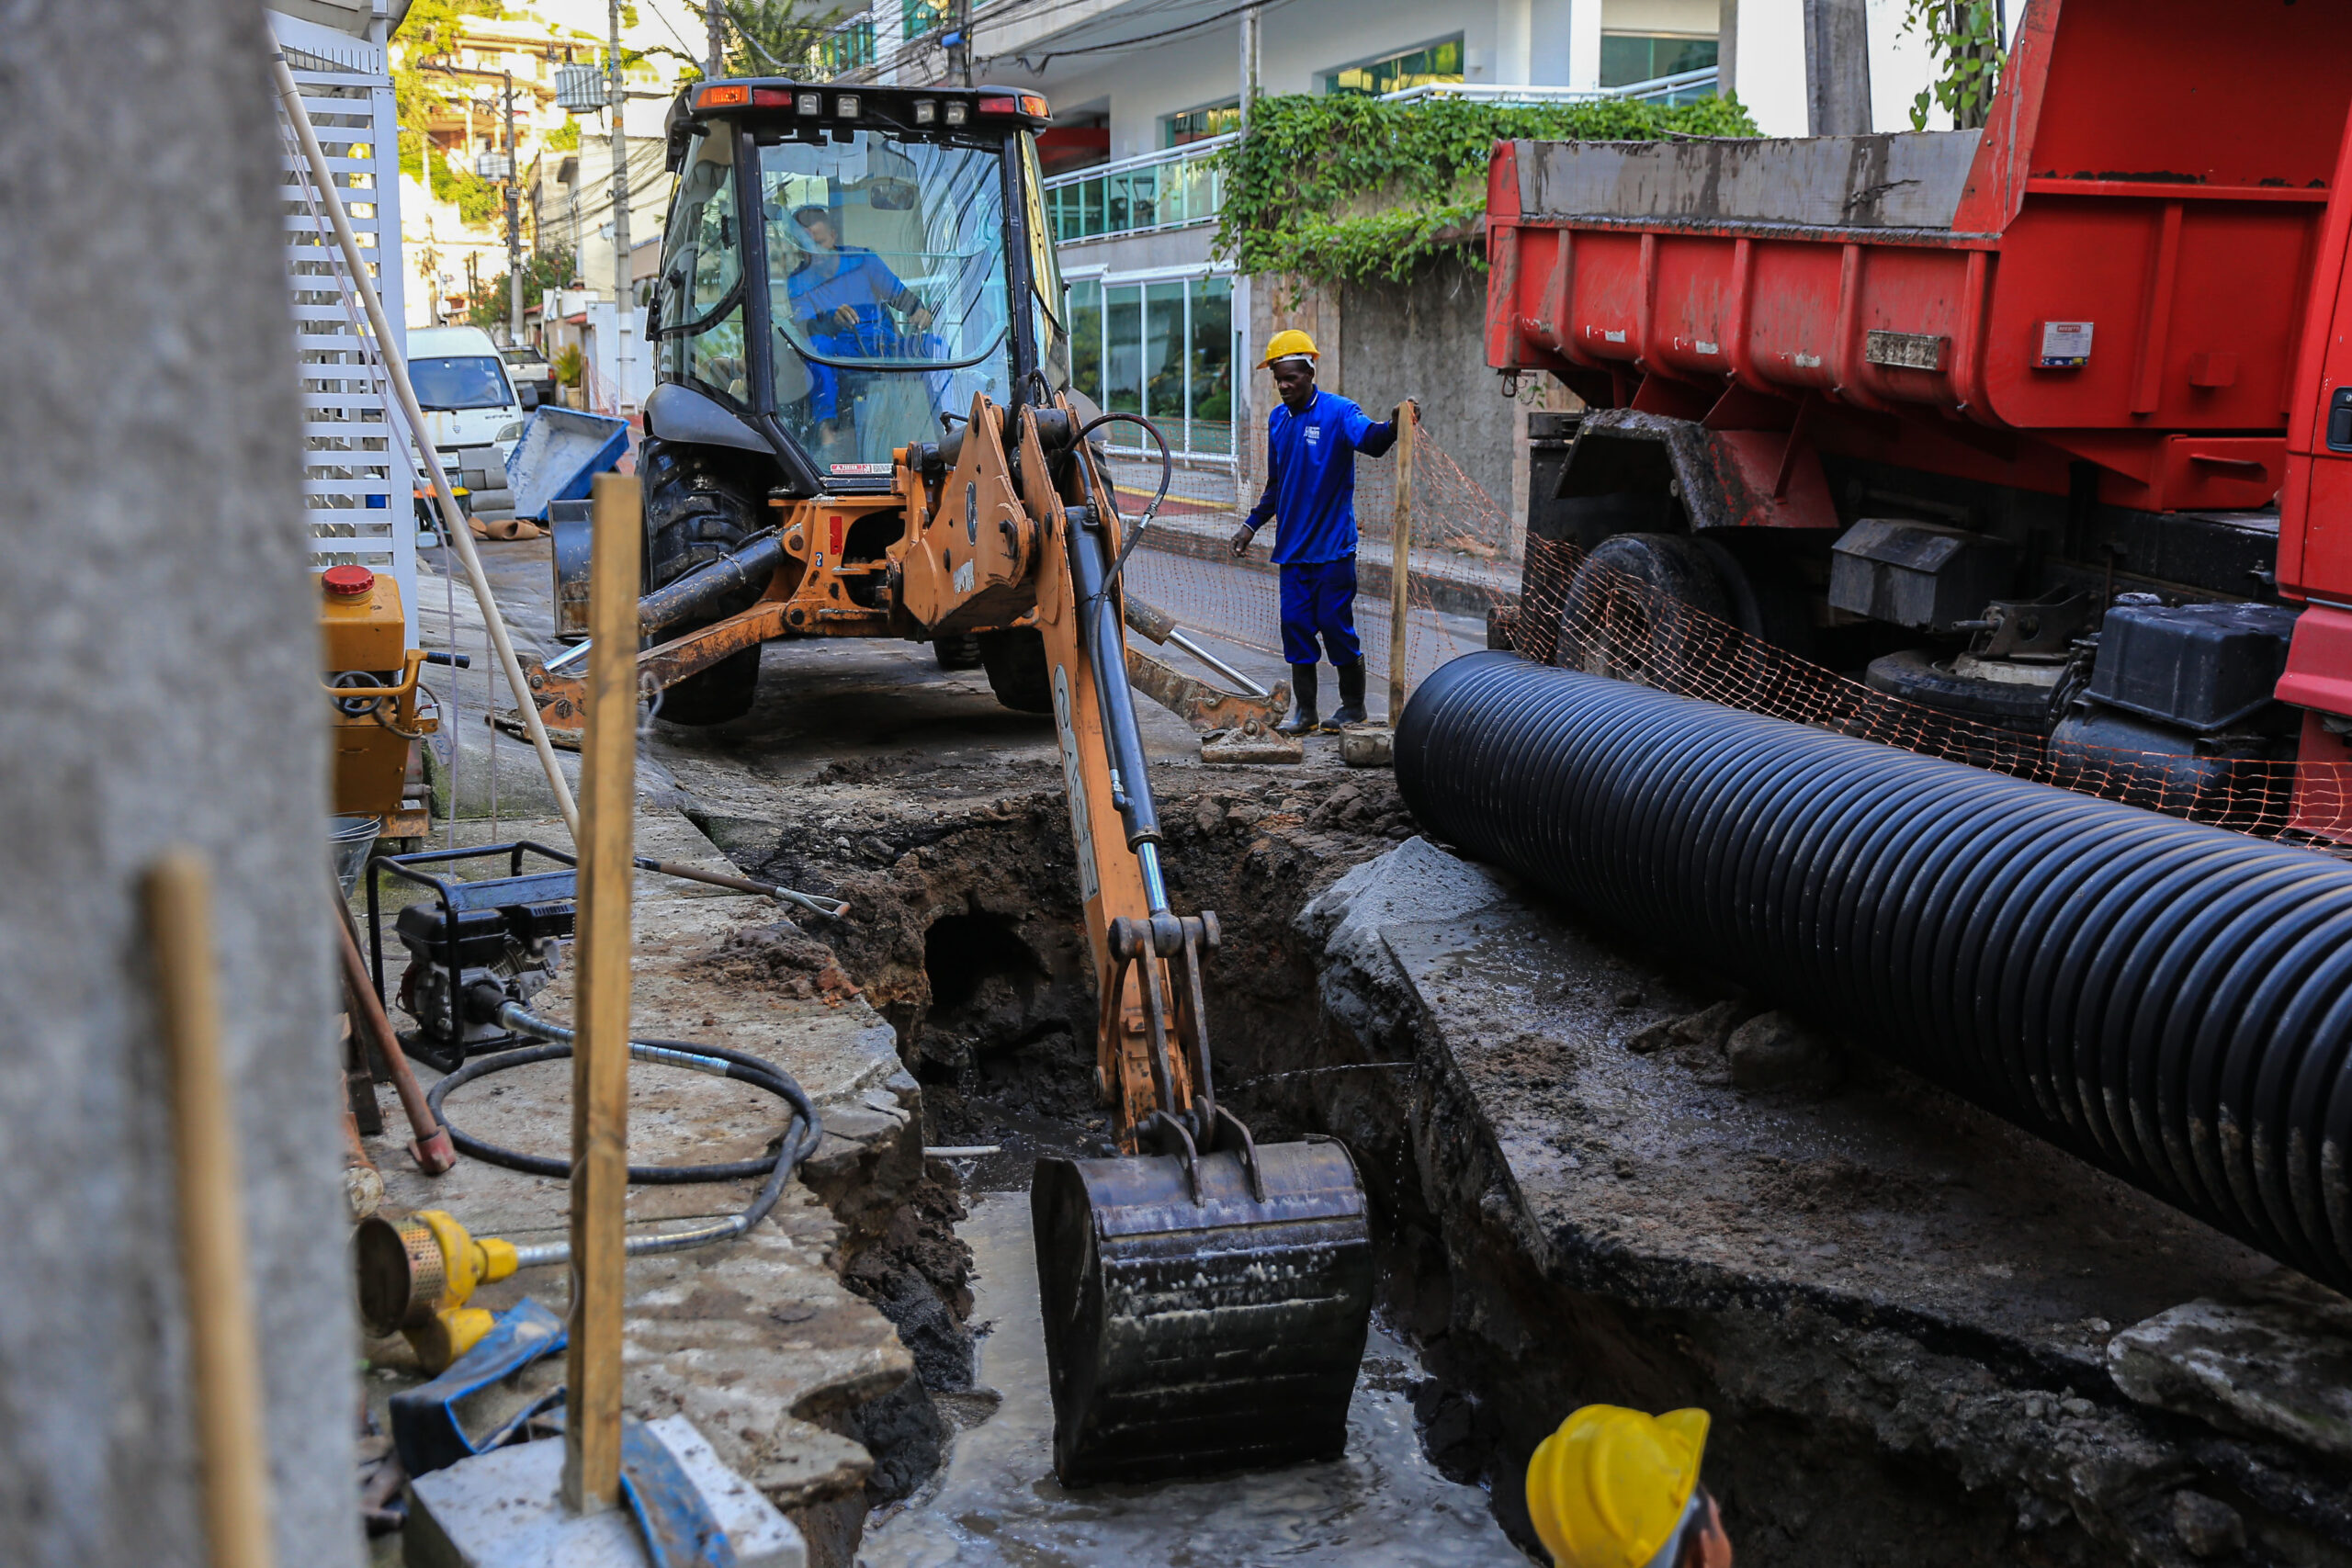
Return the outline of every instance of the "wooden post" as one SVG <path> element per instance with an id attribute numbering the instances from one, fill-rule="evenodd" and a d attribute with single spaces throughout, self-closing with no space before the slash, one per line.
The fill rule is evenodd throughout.
<path id="1" fill-rule="evenodd" d="M 568 1507 L 585 1513 L 615 1506 L 619 1495 L 630 962 L 638 684 L 636 662 L 641 527 L 639 485 L 636 478 L 605 473 L 594 480 L 589 663 L 582 750 L 578 915 L 577 1032 L 574 1057 L 571 1213 L 571 1298 L 562 1496 Z"/>
<path id="2" fill-rule="evenodd" d="M 1387 723 L 1393 728 L 1400 719 L 1407 695 L 1408 601 L 1412 520 L 1411 498 L 1418 416 L 1408 403 L 1400 419 L 1396 454 L 1396 487 L 1392 524 L 1391 607 Z"/>
<path id="3" fill-rule="evenodd" d="M 199 855 L 185 850 L 167 852 L 145 877 L 144 900 L 157 972 L 159 1013 L 165 1043 L 177 1180 L 175 1187 L 193 1370 L 194 1406 L 209 1562 L 220 1568 L 268 1568 L 273 1560 L 262 1393 L 244 1237 L 243 1194 L 234 1118 L 220 1059 L 220 1032 L 208 867 Z"/>

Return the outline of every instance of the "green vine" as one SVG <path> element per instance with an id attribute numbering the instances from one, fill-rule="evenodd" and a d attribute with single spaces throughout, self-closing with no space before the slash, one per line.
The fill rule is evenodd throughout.
<path id="1" fill-rule="evenodd" d="M 1484 265 L 1476 247 L 1465 245 L 1485 209 L 1487 171 L 1493 144 L 1500 139 L 1653 141 L 1677 136 L 1755 136 L 1755 124 L 1736 98 L 1707 97 L 1677 107 L 1618 99 L 1577 104 L 1507 107 L 1448 98 L 1391 104 L 1361 96 L 1299 96 L 1263 97 L 1251 104 L 1247 138 L 1220 154 L 1227 187 L 1215 253 L 1248 274 L 1288 274 L 1314 283 L 1401 281 L 1441 253 L 1464 252 L 1475 265 Z"/>
<path id="2" fill-rule="evenodd" d="M 1949 112 L 1957 130 L 1980 129 L 1985 124 L 2003 63 L 2004 49 L 2000 15 L 1996 0 L 1906 0 L 1903 32 L 1921 34 L 1939 67 L 1939 76 L 1917 96 L 1909 111 L 1914 130 L 1926 130 L 1932 107 L 1940 107 Z"/>

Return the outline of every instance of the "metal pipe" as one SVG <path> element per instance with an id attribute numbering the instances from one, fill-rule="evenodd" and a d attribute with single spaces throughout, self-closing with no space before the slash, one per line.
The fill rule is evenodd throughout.
<path id="1" fill-rule="evenodd" d="M 1645 687 L 1532 664 L 1500 650 L 1453 660 L 1415 692 L 1395 738 L 1397 784 L 1416 818 L 1468 854 L 1509 868 L 1629 935 L 1694 952 L 1764 994 L 1794 998 L 1881 1054 L 2338 1290 L 2352 1281 L 2352 866 L 2310 852 Z"/>
<path id="2" fill-rule="evenodd" d="M 1195 643 L 1182 630 L 1171 630 L 1166 640 L 1185 652 L 1225 680 L 1228 685 L 1256 698 L 1264 699 L 1270 695 L 1268 689 L 1216 658 Z"/>

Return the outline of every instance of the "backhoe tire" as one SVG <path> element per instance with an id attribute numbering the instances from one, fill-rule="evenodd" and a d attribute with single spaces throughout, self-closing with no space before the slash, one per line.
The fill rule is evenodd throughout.
<path id="1" fill-rule="evenodd" d="M 754 507 L 711 466 L 701 462 L 696 448 L 649 442 L 641 463 L 647 544 L 646 588 L 662 587 L 732 549 L 754 530 Z M 700 727 L 722 724 L 749 713 L 756 699 L 762 649 L 754 646 L 670 686 L 662 695 L 657 717 L 681 726 Z M 749 606 L 756 592 L 741 604 L 722 605 L 718 615 L 669 629 L 664 637 L 674 637 Z"/>
<path id="2" fill-rule="evenodd" d="M 974 634 L 950 634 L 934 637 L 932 645 L 937 665 L 943 671 L 967 671 L 980 666 L 981 657 L 977 637 Z"/>
<path id="3" fill-rule="evenodd" d="M 1054 711 L 1050 672 L 1040 632 L 1028 626 L 975 634 L 979 660 L 986 671 L 994 694 L 1003 706 L 1023 713 L 1049 714 Z"/>

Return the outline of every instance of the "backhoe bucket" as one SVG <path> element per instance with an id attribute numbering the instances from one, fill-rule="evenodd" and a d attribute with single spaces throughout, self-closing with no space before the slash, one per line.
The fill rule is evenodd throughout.
<path id="1" fill-rule="evenodd" d="M 1055 1424 L 1055 1470 L 1065 1483 L 1136 1481 L 1338 1457 L 1344 1450 L 1347 1412 L 1367 1332 L 1374 1277 L 1363 1189 L 1343 1145 L 1320 1141 L 1256 1146 L 1261 1201 L 1239 1156 L 1223 1151 L 1196 1157 L 1197 1196 L 1184 1159 L 1175 1156 L 1037 1162 L 1032 1201 Z"/>

